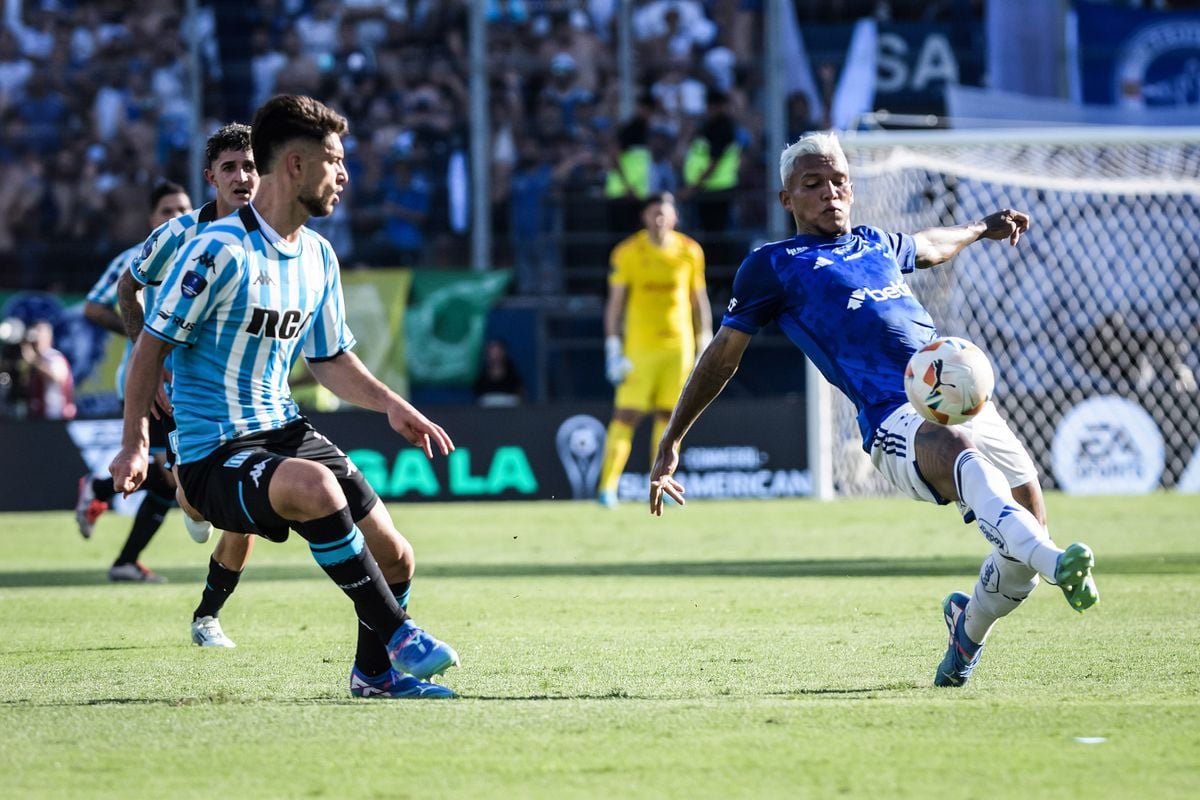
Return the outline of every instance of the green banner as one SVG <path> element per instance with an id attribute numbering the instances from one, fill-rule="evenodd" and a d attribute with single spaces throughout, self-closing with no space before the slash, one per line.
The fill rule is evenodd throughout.
<path id="1" fill-rule="evenodd" d="M 408 374 L 413 383 L 435 386 L 470 386 L 478 372 L 488 312 L 507 287 L 512 273 L 506 269 L 483 272 L 415 270 L 413 274 L 411 303 L 404 324 L 407 342 Z"/>
<path id="2" fill-rule="evenodd" d="M 354 352 L 374 375 L 401 395 L 408 396 L 408 377 L 406 369 L 405 336 L 406 308 L 414 281 L 413 271 L 406 269 L 375 269 L 359 271 L 343 271 L 341 275 L 349 325 L 357 340 Z"/>

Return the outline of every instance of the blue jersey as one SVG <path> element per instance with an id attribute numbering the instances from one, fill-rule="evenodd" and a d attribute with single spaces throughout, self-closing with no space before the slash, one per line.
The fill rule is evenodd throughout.
<path id="1" fill-rule="evenodd" d="M 911 236 L 860 226 L 836 238 L 802 234 L 788 240 L 766 244 L 752 252 L 741 265 L 734 280 L 732 298 L 722 324 L 751 335 L 774 319 L 791 341 L 805 353 L 831 384 L 839 388 L 856 406 L 865 449 L 869 449 L 873 433 L 890 412 L 907 401 L 902 376 L 910 355 L 937 336 L 931 317 L 914 296 L 902 275 L 915 270 L 915 243 Z"/>
<path id="2" fill-rule="evenodd" d="M 115 306 L 117 302 L 117 287 L 121 275 L 135 259 L 142 248 L 139 244 L 124 251 L 111 260 L 105 270 L 86 296 L 86 301 L 109 307 Z M 125 372 L 132 348 L 132 343 L 127 341 L 123 355 L 116 372 L 116 395 L 123 400 Z"/>
<path id="3" fill-rule="evenodd" d="M 289 243 L 265 227 L 255 211 L 249 207 L 211 224 L 183 247 L 166 276 L 154 306 L 146 313 L 145 331 L 179 346 L 173 353 L 174 381 L 172 395 L 177 427 L 174 444 L 180 463 L 197 462 L 225 442 L 242 435 L 282 427 L 300 417 L 286 377 L 301 350 L 309 361 L 330 360 L 356 343 L 346 324 L 338 261 L 328 241 L 303 226 L 297 241 Z"/>

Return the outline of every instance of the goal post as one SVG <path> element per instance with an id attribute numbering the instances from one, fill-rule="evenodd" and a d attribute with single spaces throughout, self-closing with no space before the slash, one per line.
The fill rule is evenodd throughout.
<path id="1" fill-rule="evenodd" d="M 855 188 L 854 223 L 911 233 L 925 228 L 964 223 L 1008 206 L 1031 214 L 1031 230 L 1016 248 L 995 241 L 970 246 L 950 262 L 906 277 L 944 335 L 962 336 L 979 344 L 993 360 L 997 373 L 996 403 L 1031 452 L 1048 487 L 1060 486 L 1051 459 L 1063 417 L 1091 397 L 1120 398 L 1141 407 L 1162 436 L 1158 485 L 1178 488 L 1200 472 L 1200 394 L 1195 383 L 1200 372 L 1200 127 L 1142 128 L 1120 127 L 847 133 L 842 138 Z M 827 388 L 810 392 L 809 435 L 814 497 L 827 485 L 835 496 L 886 494 L 890 488 L 873 470 L 863 450 L 850 402 Z M 1070 443 L 1071 457 L 1086 458 L 1094 471 L 1147 468 L 1138 458 L 1154 448 L 1117 425 L 1092 422 Z"/>

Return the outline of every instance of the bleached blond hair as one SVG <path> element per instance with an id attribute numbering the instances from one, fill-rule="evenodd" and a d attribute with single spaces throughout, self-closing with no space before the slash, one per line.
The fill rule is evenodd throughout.
<path id="1" fill-rule="evenodd" d="M 812 155 L 829 156 L 846 164 L 846 157 L 843 149 L 835 133 L 831 132 L 812 132 L 804 135 L 784 149 L 780 157 L 780 175 L 782 187 L 786 189 L 790 177 L 796 167 L 796 161 L 803 156 Z"/>

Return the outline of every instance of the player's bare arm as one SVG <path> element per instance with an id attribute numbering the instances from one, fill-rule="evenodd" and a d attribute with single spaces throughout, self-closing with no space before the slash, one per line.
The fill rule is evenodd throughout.
<path id="1" fill-rule="evenodd" d="M 134 279 L 129 271 L 124 271 L 119 279 L 117 288 L 118 306 L 120 313 L 120 320 L 123 324 L 122 331 L 132 341 L 136 341 L 144 325 L 144 309 L 142 304 L 141 293 L 142 286 Z"/>
<path id="2" fill-rule="evenodd" d="M 93 323 L 107 330 L 123 335 L 125 331 L 121 317 L 109 306 L 87 300 L 84 305 L 83 316 Z"/>
<path id="3" fill-rule="evenodd" d="M 144 326 L 144 310 L 142 296 L 142 286 L 128 271 L 124 271 L 118 281 L 117 290 L 118 306 L 120 313 L 121 330 L 131 341 L 136 342 Z M 164 386 L 172 381 L 169 371 L 164 370 L 156 394 L 156 401 L 151 413 L 158 419 L 161 412 L 171 413 L 171 405 Z"/>
<path id="4" fill-rule="evenodd" d="M 913 234 L 916 250 L 916 264 L 918 268 L 927 268 L 941 264 L 951 259 L 969 245 L 981 239 L 1004 240 L 1015 246 L 1029 227 L 1030 221 L 1028 214 L 1011 209 L 1002 209 L 980 220 L 959 226 L 926 229 Z"/>
<path id="5" fill-rule="evenodd" d="M 703 353 L 691 374 L 673 411 L 658 447 L 658 454 L 650 475 L 650 508 L 652 515 L 661 516 L 664 493 L 683 505 L 684 487 L 672 477 L 678 465 L 679 447 L 687 432 L 707 407 L 721 392 L 735 373 L 751 337 L 746 333 L 722 326 Z"/>
<path id="6" fill-rule="evenodd" d="M 692 304 L 693 328 L 695 332 L 697 357 L 705 349 L 713 337 L 712 328 L 712 312 L 707 293 L 703 287 L 692 292 Z"/>
<path id="7" fill-rule="evenodd" d="M 124 424 L 121 450 L 109 465 L 115 488 L 127 496 L 138 488 L 145 479 L 148 466 L 149 433 L 148 418 L 160 387 L 163 362 L 173 348 L 172 344 L 153 336 L 141 336 L 135 345 L 128 365 L 125 391 Z"/>
<path id="8" fill-rule="evenodd" d="M 308 362 L 308 366 L 316 380 L 344 401 L 372 410 L 387 414 L 390 425 L 408 441 L 421 449 L 432 459 L 434 447 L 444 456 L 455 449 L 452 440 L 442 427 L 427 418 L 407 401 L 376 378 L 354 353 L 342 352 L 332 359 Z"/>

